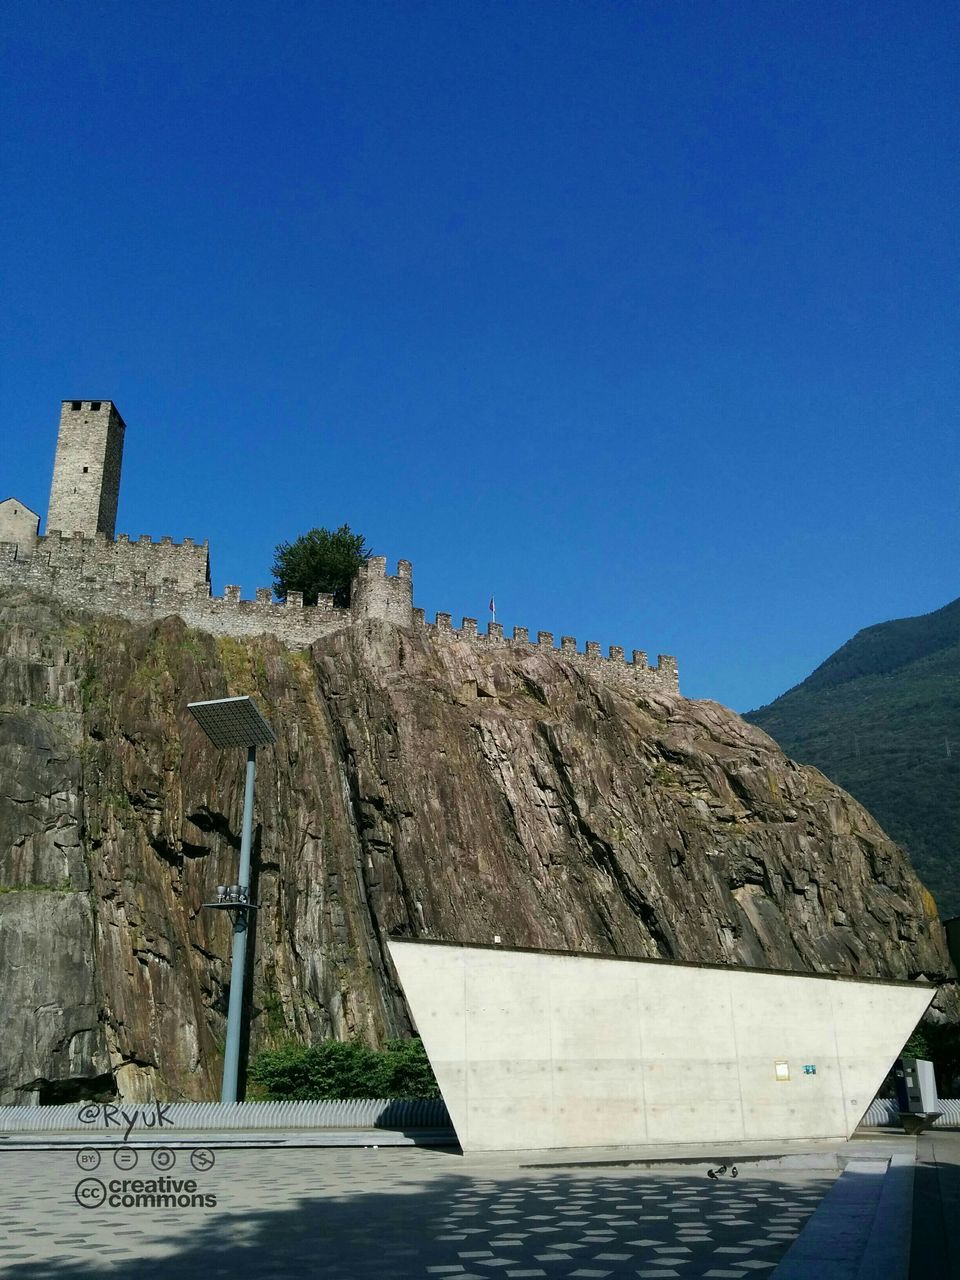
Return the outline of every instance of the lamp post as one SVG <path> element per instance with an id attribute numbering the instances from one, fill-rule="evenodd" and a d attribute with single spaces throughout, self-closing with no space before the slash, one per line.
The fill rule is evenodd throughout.
<path id="1" fill-rule="evenodd" d="M 237 884 L 218 887 L 217 902 L 203 905 L 230 911 L 233 921 L 231 976 L 221 1102 L 232 1103 L 237 1101 L 247 937 L 250 912 L 257 907 L 250 902 L 250 872 L 257 747 L 275 743 L 276 734 L 251 698 L 244 696 L 188 704 L 188 708 L 210 741 L 219 748 L 246 747 L 247 753 L 240 861 Z"/>

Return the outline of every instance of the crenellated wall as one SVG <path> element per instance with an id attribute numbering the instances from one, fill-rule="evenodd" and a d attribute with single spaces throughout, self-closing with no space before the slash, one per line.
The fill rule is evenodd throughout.
<path id="1" fill-rule="evenodd" d="M 67 537 L 55 532 L 36 539 L 32 545 L 0 542 L 0 585 L 19 585 L 88 610 L 143 621 L 175 614 L 195 629 L 218 635 L 247 636 L 270 633 L 292 648 L 306 647 L 334 630 L 373 618 L 402 627 L 423 629 L 439 643 L 474 644 L 488 649 L 503 645 L 552 652 L 608 681 L 678 692 L 677 660 L 669 655 L 659 655 L 657 666 L 651 667 L 644 651 L 634 650 L 628 661 L 621 646 L 611 646 L 605 658 L 598 643 L 589 640 L 581 653 L 574 637 L 562 636 L 557 650 L 552 632 L 539 631 L 533 643 L 526 627 L 515 627 L 508 639 L 501 624 L 491 622 L 482 634 L 475 618 L 464 617 L 460 629 L 453 629 L 451 614 L 440 612 L 432 623 L 426 623 L 423 610 L 413 607 L 412 565 L 400 559 L 395 576 L 386 572 L 386 557 L 370 557 L 354 579 L 350 608 L 334 608 L 332 595 L 321 596 L 316 606 L 304 607 L 301 593 L 290 592 L 285 603 L 275 602 L 271 587 L 258 588 L 254 600 L 242 600 L 239 586 L 227 586 L 222 597 L 211 596 L 208 543 L 153 541 L 144 536 L 133 542 L 122 534 L 114 543 L 104 535 Z"/>
<path id="2" fill-rule="evenodd" d="M 145 621 L 175 614 L 196 629 L 218 635 L 249 636 L 270 633 L 292 647 L 303 647 L 351 621 L 351 610 L 334 608 L 332 596 L 321 596 L 316 607 L 304 607 L 301 593 L 290 593 L 286 603 L 276 603 L 271 587 L 258 588 L 255 600 L 243 600 L 238 586 L 227 586 L 221 598 L 210 594 L 208 544 L 196 544 L 190 540 L 177 544 L 167 537 L 156 544 L 146 537 L 133 542 L 122 536 L 114 544 L 101 535 L 87 539 L 53 534 L 38 539 L 32 554 L 16 543 L 0 543 L 0 585 L 19 586 L 95 612 L 124 617 L 133 621 Z"/>
<path id="3" fill-rule="evenodd" d="M 578 650 L 577 640 L 570 636 L 562 636 L 557 650 L 552 632 L 538 631 L 536 643 L 530 641 L 528 628 L 515 626 L 510 637 L 505 637 L 502 624 L 489 622 L 485 634 L 479 631 L 476 618 L 463 617 L 460 629 L 453 628 L 451 614 L 438 611 L 433 623 L 426 622 L 423 609 L 413 609 L 413 624 L 423 627 L 441 642 L 477 644 L 486 647 L 506 645 L 556 653 L 579 666 L 590 669 L 604 678 L 674 692 L 679 692 L 678 669 L 675 656 L 659 654 L 656 667 L 649 666 L 646 652 L 633 649 L 630 661 L 625 658 L 625 650 L 620 646 L 610 646 L 608 656 L 604 656 L 598 642 L 587 641 L 583 651 Z"/>
<path id="4" fill-rule="evenodd" d="M 21 546 L 21 557 L 29 553 L 36 573 L 48 568 L 53 573 L 62 571 L 79 577 L 164 588 L 166 584 L 175 583 L 181 591 L 210 583 L 208 542 L 196 543 L 189 538 L 178 544 L 168 537 L 156 542 L 144 535 L 135 541 L 122 534 L 115 541 L 102 534 L 86 536 L 80 531 L 69 534 L 52 531 L 36 539 L 31 550 Z"/>

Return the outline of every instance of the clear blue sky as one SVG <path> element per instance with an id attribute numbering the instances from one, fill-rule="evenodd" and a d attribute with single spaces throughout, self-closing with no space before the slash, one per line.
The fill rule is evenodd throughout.
<path id="1" fill-rule="evenodd" d="M 128 424 L 120 530 L 211 538 L 215 586 L 267 584 L 274 545 L 313 526 L 349 523 L 391 560 L 413 560 L 417 604 L 483 620 L 493 592 L 501 622 L 678 655 L 683 691 L 744 710 L 774 698 L 865 624 L 936 608 L 958 595 L 958 33 L 958 6 L 950 3 L 525 0 L 132 4 L 64 1 L 6 9 L 0 75 L 1 489 L 45 511 L 60 399 L 114 398 Z"/>

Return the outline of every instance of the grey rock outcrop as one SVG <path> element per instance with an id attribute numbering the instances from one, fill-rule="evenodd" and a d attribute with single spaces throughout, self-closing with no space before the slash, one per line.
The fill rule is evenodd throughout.
<path id="1" fill-rule="evenodd" d="M 390 934 L 486 942 L 938 981 L 940 1010 L 956 1013 L 956 988 L 935 908 L 904 857 L 860 806 L 815 770 L 791 763 L 765 734 L 716 704 L 594 678 L 588 665 L 547 649 L 452 644 L 426 630 L 373 621 L 334 633 L 299 653 L 268 637 L 240 639 L 191 632 L 177 617 L 143 625 L 89 615 L 15 591 L 0 597 L 0 1013 L 0 1101 L 58 1100 L 118 1090 L 124 1098 L 216 1097 L 229 972 L 229 924 L 223 913 L 203 909 L 236 867 L 242 776 L 240 752 L 214 752 L 184 709 L 188 701 L 237 693 L 255 694 L 280 732 L 278 744 L 260 755 L 256 848 L 258 912 L 250 1037 L 253 1050 L 289 1036 L 359 1035 L 371 1042 L 409 1030 L 409 1018 L 383 945 Z"/>

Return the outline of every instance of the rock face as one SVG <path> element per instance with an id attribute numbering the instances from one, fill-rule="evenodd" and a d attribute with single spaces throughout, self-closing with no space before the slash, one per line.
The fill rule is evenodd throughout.
<path id="1" fill-rule="evenodd" d="M 956 1012 L 955 979 L 932 902 L 898 849 L 859 805 L 814 769 L 791 763 L 765 734 L 716 704 L 594 680 L 588 666 L 541 649 L 484 648 L 378 621 L 330 634 L 300 654 L 269 638 L 240 640 L 191 632 L 175 617 L 148 626 L 84 614 L 13 591 L 0 598 L 0 1026 L 0 1102 L 101 1097 L 197 1099 L 217 1097 L 229 979 L 229 920 L 204 906 L 237 870 L 243 753 L 213 750 L 185 710 L 187 701 L 251 692 L 279 731 L 277 746 L 261 752 L 257 791 L 254 964 L 250 1028 L 252 1051 L 287 1037 L 360 1036 L 371 1042 L 410 1030 L 409 1018 L 384 946 L 388 935 L 558 948 L 943 982 L 938 1007 Z"/>

